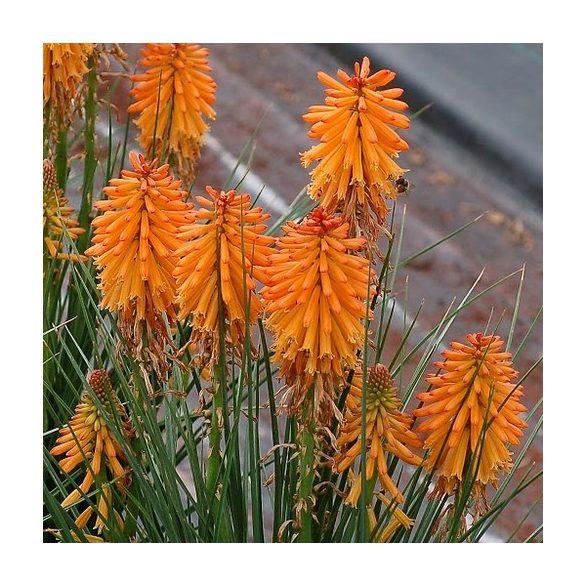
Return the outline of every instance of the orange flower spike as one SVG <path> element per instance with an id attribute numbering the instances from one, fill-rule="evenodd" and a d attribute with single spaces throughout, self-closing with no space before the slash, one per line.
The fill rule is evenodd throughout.
<path id="1" fill-rule="evenodd" d="M 468 344 L 451 342 L 451 349 L 442 353 L 445 360 L 435 364 L 445 372 L 427 377 L 427 381 L 434 388 L 417 396 L 425 405 L 414 412 L 415 417 L 428 418 L 417 427 L 419 432 L 428 433 L 424 447 L 430 451 L 424 465 L 429 471 L 435 468 L 440 476 L 436 493 L 453 493 L 464 478 L 473 457 L 475 467 L 479 464 L 475 489 L 482 495 L 486 484 L 496 484 L 499 472 L 508 472 L 511 466 L 511 454 L 506 447 L 507 443 L 517 445 L 527 424 L 519 415 L 527 410 L 520 402 L 522 387 L 511 382 L 519 375 L 512 367 L 511 354 L 501 350 L 505 342 L 498 336 L 487 336 L 478 333 L 467 335 Z"/>
<path id="2" fill-rule="evenodd" d="M 361 66 L 355 62 L 354 75 L 350 76 L 342 70 L 337 71 L 338 81 L 323 72 L 318 73 L 317 78 L 327 87 L 325 105 L 311 106 L 303 119 L 312 125 L 308 133 L 309 138 L 319 139 L 321 143 L 301 154 L 301 162 L 305 167 L 314 162 L 319 161 L 311 173 L 312 180 L 307 192 L 329 212 L 339 211 L 360 225 L 369 233 L 377 233 L 369 214 L 374 213 L 377 224 L 383 224 L 388 210 L 384 197 L 395 199 L 405 189 L 397 188 L 396 182 L 407 172 L 397 165 L 395 159 L 400 152 L 408 149 L 408 145 L 392 127 L 404 129 L 409 128 L 409 118 L 400 112 L 408 108 L 407 104 L 398 99 L 404 90 L 396 88 L 381 90 L 377 89 L 393 81 L 395 74 L 387 69 L 381 70 L 371 75 L 369 59 L 364 57 Z"/>
<path id="3" fill-rule="evenodd" d="M 102 370 L 93 370 L 88 381 L 96 396 L 97 402 L 88 393 L 84 393 L 68 425 L 61 429 L 55 445 L 49 452 L 55 456 L 65 455 L 58 464 L 64 473 L 70 474 L 80 465 L 85 465 L 87 470 L 83 480 L 78 489 L 74 489 L 63 501 L 61 505 L 65 508 L 74 504 L 90 491 L 100 473 L 104 473 L 107 480 L 112 481 L 122 496 L 125 494 L 130 472 L 123 450 L 111 430 L 97 403 L 112 417 L 112 406 L 122 421 L 121 433 L 129 440 L 135 435 L 123 406 L 115 395 L 106 371 Z M 112 508 L 111 487 L 103 486 L 98 497 L 98 508 L 105 518 L 109 517 L 111 512 L 120 517 Z M 94 510 L 89 506 L 76 517 L 75 523 L 80 529 L 84 529 Z M 97 517 L 96 526 L 99 534 L 105 526 L 102 518 Z"/>
<path id="4" fill-rule="evenodd" d="M 131 91 L 136 101 L 127 109 L 129 113 L 140 114 L 135 121 L 140 130 L 139 142 L 145 152 L 152 152 L 152 145 L 156 125 L 156 153 L 160 156 L 163 144 L 167 137 L 169 152 L 176 160 L 178 173 L 185 179 L 192 179 L 204 135 L 209 129 L 204 117 L 215 119 L 215 112 L 211 106 L 215 100 L 216 83 L 208 74 L 211 70 L 208 64 L 208 50 L 194 44 L 178 43 L 149 43 L 141 51 L 143 57 L 139 64 L 147 70 L 130 78 L 137 84 Z"/>
<path id="5" fill-rule="evenodd" d="M 411 451 L 409 447 L 422 448 L 422 443 L 416 433 L 411 430 L 413 419 L 411 415 L 400 411 L 400 401 L 397 394 L 397 388 L 387 368 L 380 363 L 369 369 L 366 386 L 366 428 L 365 432 L 367 447 L 366 480 L 372 479 L 376 470 L 382 487 L 390 492 L 391 496 L 400 504 L 404 501 L 403 496 L 388 474 L 386 458 L 389 453 L 412 465 L 420 465 L 422 461 L 420 457 Z M 362 430 L 362 391 L 363 376 L 361 368 L 357 368 L 354 373 L 346 401 L 346 411 L 337 442 L 341 450 L 334 462 L 336 472 L 341 473 L 351 466 L 362 450 L 361 436 Z M 348 497 L 348 502 L 352 505 L 357 505 L 361 488 L 361 481 L 358 475 Z"/>
<path id="6" fill-rule="evenodd" d="M 140 322 L 147 326 L 147 337 L 154 343 L 159 344 L 168 337 L 162 317 L 164 313 L 172 324 L 176 318 L 173 303 L 175 292 L 175 282 L 172 274 L 175 266 L 174 253 L 181 243 L 179 239 L 179 227 L 189 223 L 188 214 L 194 204 L 184 202 L 187 193 L 181 189 L 181 181 L 169 176 L 169 164 L 156 167 L 156 161 L 148 163 L 142 154 L 131 152 L 129 156 L 133 170 L 123 170 L 121 179 L 112 179 L 104 190 L 109 199 L 96 202 L 95 207 L 104 213 L 93 220 L 94 233 L 93 244 L 85 253 L 92 256 L 100 272 L 100 288 L 103 294 L 101 306 L 113 312 L 118 312 L 122 331 L 129 345 L 137 350 L 143 343 L 142 335 L 138 330 Z M 163 367 L 163 356 L 159 355 L 155 365 Z"/>
<path id="7" fill-rule="evenodd" d="M 43 162 L 43 217 L 44 239 L 47 251 L 51 257 L 61 260 L 86 261 L 86 257 L 82 255 L 66 253 L 62 251 L 66 240 L 61 239 L 65 235 L 72 240 L 76 240 L 85 231 L 72 216 L 74 210 L 69 203 L 62 190 L 58 187 L 55 168 L 51 161 L 46 158 Z"/>
<path id="8" fill-rule="evenodd" d="M 199 196 L 195 198 L 201 207 L 188 215 L 192 223 L 180 228 L 183 243 L 174 256 L 179 257 L 174 274 L 178 285 L 177 301 L 180 307 L 179 320 L 191 316 L 193 328 L 193 342 L 198 346 L 199 364 L 203 369 L 216 363 L 219 349 L 219 318 L 218 293 L 221 285 L 224 318 L 227 325 L 227 339 L 239 355 L 245 335 L 246 306 L 249 302 L 249 323 L 253 324 L 258 318 L 262 310 L 262 304 L 255 292 L 255 279 L 266 281 L 266 268 L 269 264 L 268 256 L 274 251 L 269 246 L 275 242 L 273 238 L 261 234 L 268 228 L 264 223 L 270 216 L 257 207 L 252 209 L 250 195 L 246 193 L 238 195 L 234 190 L 227 192 L 219 191 L 207 186 L 208 197 Z"/>
<path id="9" fill-rule="evenodd" d="M 327 420 L 333 411 L 332 403 L 336 378 L 343 376 L 344 368 L 356 366 L 356 350 L 363 345 L 364 328 L 362 320 L 366 315 L 366 300 L 374 294 L 373 286 L 368 292 L 368 278 L 374 283 L 375 273 L 369 269 L 368 259 L 350 253 L 362 249 L 366 242 L 364 238 L 348 238 L 349 224 L 341 218 L 328 214 L 321 208 L 315 208 L 300 225 L 289 221 L 282 229 L 286 234 L 277 241 L 278 252 L 270 256 L 269 279 L 261 294 L 267 302 L 267 311 L 271 314 L 266 325 L 275 335 L 275 360 L 281 364 L 281 373 L 290 389 L 289 413 L 297 412 L 310 385 L 316 380 L 315 413 Z"/>
<path id="10" fill-rule="evenodd" d="M 88 71 L 86 63 L 89 57 L 94 50 L 96 44 L 88 43 L 44 43 L 43 48 L 43 107 L 50 105 L 60 118 L 59 124 L 62 128 L 70 123 L 73 108 L 79 96 L 81 84 L 84 76 Z"/>

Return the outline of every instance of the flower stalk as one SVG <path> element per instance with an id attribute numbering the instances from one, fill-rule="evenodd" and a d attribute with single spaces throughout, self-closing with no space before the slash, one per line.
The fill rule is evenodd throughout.
<path id="1" fill-rule="evenodd" d="M 215 251 L 217 271 L 217 305 L 218 321 L 217 332 L 219 346 L 223 349 L 218 352 L 218 362 L 213 365 L 213 380 L 211 422 L 209 438 L 209 449 L 206 487 L 210 505 L 210 509 L 216 533 L 220 536 L 220 541 L 224 531 L 225 523 L 220 514 L 220 496 L 218 483 L 223 456 L 221 450 L 221 442 L 222 430 L 225 424 L 224 417 L 226 402 L 226 377 L 227 371 L 225 357 L 225 315 L 222 291 L 222 281 L 220 271 L 221 262 L 220 229 L 216 233 L 216 247 Z"/>
<path id="2" fill-rule="evenodd" d="M 248 193 L 238 194 L 233 190 L 226 192 L 207 186 L 208 197 L 200 196 L 194 197 L 200 207 L 188 215 L 190 222 L 180 229 L 183 243 L 176 252 L 177 262 L 174 274 L 177 284 L 177 299 L 180 320 L 190 318 L 192 328 L 191 341 L 196 355 L 195 364 L 201 369 L 211 370 L 227 347 L 232 348 L 237 360 L 241 359 L 246 337 L 247 324 L 255 322 L 261 314 L 262 304 L 255 292 L 255 279 L 266 280 L 265 272 L 272 249 L 267 246 L 274 241 L 270 237 L 262 235 L 266 228 L 264 221 L 270 217 L 259 208 L 251 208 L 251 198 Z M 218 334 L 223 326 L 223 338 Z"/>
<path id="3" fill-rule="evenodd" d="M 390 454 L 412 465 L 421 465 L 421 458 L 410 448 L 421 448 L 422 444 L 418 437 L 410 428 L 413 421 L 411 416 L 401 411 L 397 388 L 387 368 L 380 363 L 368 369 L 366 378 L 363 368 L 356 370 L 351 382 L 350 391 L 347 397 L 344 423 L 340 429 L 337 443 L 341 450 L 334 460 L 335 472 L 341 473 L 352 466 L 359 456 L 362 469 L 354 482 L 346 500 L 348 504 L 357 507 L 359 501 L 361 523 L 365 520 L 367 506 L 371 500 L 375 481 L 379 480 L 381 487 L 398 503 L 402 503 L 405 498 L 390 476 L 386 457 Z M 362 540 L 367 535 L 362 524 L 361 531 Z"/>
<path id="4" fill-rule="evenodd" d="M 225 406 L 223 393 L 219 381 L 221 376 L 220 369 L 220 365 L 215 365 L 213 377 L 214 383 L 211 414 L 211 423 L 209 437 L 209 449 L 206 486 L 210 501 L 215 502 L 217 499 L 217 487 L 222 458 L 221 449 L 221 441 L 222 429 L 224 424 L 223 415 Z"/>
<path id="5" fill-rule="evenodd" d="M 302 543 L 309 543 L 313 542 L 312 528 L 314 500 L 313 491 L 313 485 L 315 474 L 315 424 L 312 412 L 312 395 L 315 388 L 310 388 L 307 394 L 307 399 L 302 417 L 301 427 L 298 431 L 299 440 L 300 468 L 297 505 L 297 520 L 299 531 L 298 541 Z"/>
<path id="6" fill-rule="evenodd" d="M 49 140 L 55 137 L 58 131 L 69 127 L 74 112 L 78 111 L 80 102 L 84 89 L 84 77 L 87 72 L 87 62 L 97 46 L 91 43 L 44 43 L 43 48 L 43 99 L 44 115 L 48 130 L 47 135 Z"/>
<path id="7" fill-rule="evenodd" d="M 88 59 L 87 64 L 88 68 L 87 79 L 87 92 L 85 102 L 85 113 L 84 146 L 85 150 L 83 184 L 81 204 L 78 219 L 80 226 L 86 229 L 86 233 L 80 238 L 80 248 L 85 248 L 88 242 L 89 232 L 89 215 L 92 207 L 95 170 L 97 166 L 97 160 L 95 150 L 95 127 L 97 111 L 97 69 L 95 56 L 91 55 Z"/>
<path id="8" fill-rule="evenodd" d="M 309 196 L 319 200 L 321 206 L 328 212 L 340 211 L 350 222 L 352 235 L 358 227 L 375 241 L 380 228 L 384 225 L 388 209 L 385 198 L 396 199 L 406 188 L 407 183 L 403 177 L 405 171 L 395 161 L 400 152 L 408 149 L 408 145 L 393 128 L 408 129 L 410 120 L 401 112 L 407 109 L 407 104 L 399 100 L 403 90 L 399 88 L 379 89 L 394 80 L 395 73 L 386 69 L 370 74 L 370 61 L 365 56 L 362 63 L 355 62 L 353 75 L 348 75 L 345 71 L 339 70 L 335 79 L 323 72 L 319 72 L 317 77 L 325 87 L 325 105 L 312 105 L 302 119 L 311 124 L 308 137 L 319 139 L 320 143 L 301 155 L 302 164 L 306 167 L 313 163 L 319 163 L 311 172 L 311 182 L 308 188 Z"/>
<path id="9" fill-rule="evenodd" d="M 120 531 L 124 524 L 121 514 L 116 508 L 113 497 L 114 489 L 123 499 L 130 484 L 131 470 L 127 463 L 126 456 L 111 427 L 111 419 L 118 417 L 122 424 L 119 430 L 125 440 L 130 441 L 135 434 L 123 406 L 115 394 L 106 371 L 102 370 L 95 370 L 90 375 L 88 381 L 96 397 L 84 392 L 69 423 L 61 429 L 55 445 L 50 452 L 53 456 L 64 456 L 58 464 L 64 473 L 70 474 L 79 466 L 85 467 L 85 476 L 79 487 L 73 490 L 60 504 L 64 508 L 87 501 L 89 493 L 94 485 L 97 491 L 97 506 L 88 506 L 75 518 L 75 523 L 80 530 L 84 530 L 93 514 L 97 510 L 97 519 L 94 527 L 99 534 L 108 529 L 114 519 Z"/>

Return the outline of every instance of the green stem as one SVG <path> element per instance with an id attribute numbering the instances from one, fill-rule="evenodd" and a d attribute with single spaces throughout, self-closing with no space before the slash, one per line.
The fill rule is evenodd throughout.
<path id="1" fill-rule="evenodd" d="M 136 537 L 137 527 L 137 519 L 139 511 L 137 504 L 138 499 L 140 496 L 138 482 L 133 481 L 130 485 L 128 493 L 126 506 L 127 512 L 125 518 L 124 533 L 130 542 Z M 133 453 L 139 453 L 139 447 L 137 439 L 133 439 L 131 442 L 131 446 Z"/>
<path id="2" fill-rule="evenodd" d="M 97 98 L 96 94 L 97 84 L 97 72 L 94 57 L 88 58 L 87 91 L 87 95 L 85 101 L 85 119 L 84 140 L 85 152 L 83 186 L 81 205 L 78 220 L 80 227 L 84 228 L 86 232 L 79 236 L 79 241 L 78 246 L 80 250 L 84 250 L 89 240 L 89 220 L 93 199 L 93 185 L 95 172 L 97 165 L 97 161 L 95 151 L 95 128 L 97 108 Z"/>
<path id="3" fill-rule="evenodd" d="M 302 426 L 299 438 L 299 443 L 301 458 L 300 480 L 298 498 L 298 505 L 300 506 L 299 521 L 299 537 L 298 542 L 307 543 L 313 542 L 312 525 L 313 497 L 312 499 L 314 474 L 315 452 L 315 425 L 312 419 L 310 406 L 305 409 L 304 416 L 304 422 Z M 306 399 L 309 406 L 313 401 L 313 388 L 311 388 L 307 394 Z"/>
<path id="4" fill-rule="evenodd" d="M 269 410 L 271 419 L 272 441 L 273 445 L 280 445 L 280 438 L 277 417 L 277 410 L 269 356 L 269 351 L 263 324 L 260 318 L 258 324 L 263 352 L 263 358 L 265 362 L 266 380 L 269 402 Z M 273 542 L 277 542 L 278 538 L 278 531 L 282 523 L 281 516 L 281 498 L 283 494 L 283 472 L 281 462 L 281 454 L 277 448 L 274 452 L 274 477 L 275 475 L 274 487 L 273 530 L 272 538 Z"/>
<path id="5" fill-rule="evenodd" d="M 209 453 L 206 483 L 206 488 L 211 502 L 216 501 L 216 492 L 217 482 L 221 465 L 221 452 L 220 448 L 221 440 L 221 427 L 223 419 L 224 404 L 223 401 L 223 393 L 219 387 L 219 365 L 214 366 L 214 389 L 212 403 L 212 408 L 211 427 L 209 437 L 209 441 L 210 449 Z"/>
<path id="6" fill-rule="evenodd" d="M 359 507 L 358 542 L 368 542 L 368 533 L 366 480 L 366 409 L 368 362 L 368 338 L 370 321 L 369 312 L 366 312 L 364 319 L 364 341 L 362 357 L 362 385 L 361 408 L 361 430 L 360 434 L 361 446 L 361 492 L 359 502 Z M 370 299 L 370 288 L 373 280 L 372 271 L 372 256 L 371 251 L 368 251 L 368 296 L 366 306 L 373 310 L 373 302 L 371 306 L 370 304 L 378 296 L 374 294 L 374 299 Z"/>
<path id="7" fill-rule="evenodd" d="M 222 430 L 225 425 L 224 419 L 226 400 L 225 388 L 220 381 L 220 375 L 221 365 L 215 365 L 214 370 L 214 392 L 212 402 L 212 415 L 209 439 L 210 448 L 208 462 L 206 485 L 210 506 L 210 519 L 215 527 L 214 542 L 228 542 L 226 518 L 222 514 L 222 498 L 218 492 L 218 484 L 222 462 L 221 444 Z M 223 486 L 222 491 L 227 488 Z"/>
<path id="8" fill-rule="evenodd" d="M 55 168 L 59 187 L 65 192 L 69 169 L 68 168 L 68 128 L 66 127 L 58 131 L 55 158 Z"/>
<path id="9" fill-rule="evenodd" d="M 97 85 L 97 72 L 94 58 L 90 57 L 87 63 L 89 70 L 87 74 L 87 92 L 85 104 L 84 148 L 85 152 L 81 203 L 78 218 L 79 225 L 87 231 L 80 234 L 75 244 L 80 253 L 84 252 L 88 245 L 90 236 L 90 216 L 93 200 L 93 187 L 95 170 L 97 166 L 97 162 L 95 150 L 95 127 L 97 107 L 96 89 Z M 88 321 L 84 319 L 76 319 L 72 326 L 72 333 L 75 340 L 79 340 L 80 350 L 76 346 L 72 348 L 73 354 L 78 357 L 80 351 L 87 355 L 92 352 L 91 336 L 88 330 Z M 72 317 L 82 314 L 80 306 L 88 300 L 83 297 L 78 286 L 73 286 L 68 297 L 68 315 Z M 86 279 L 81 270 L 78 274 L 80 279 Z M 74 282 L 78 279 L 74 275 Z"/>
<path id="10" fill-rule="evenodd" d="M 48 103 L 43 112 L 44 117 L 43 132 L 43 158 L 45 159 L 49 157 L 50 128 L 50 118 L 51 112 L 50 103 Z"/>

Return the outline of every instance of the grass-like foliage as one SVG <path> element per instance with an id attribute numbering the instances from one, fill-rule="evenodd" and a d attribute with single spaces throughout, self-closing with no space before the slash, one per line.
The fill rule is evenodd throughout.
<path id="1" fill-rule="evenodd" d="M 356 208 L 357 193 L 336 193 L 329 213 L 350 230 L 333 243 L 345 254 L 327 273 L 338 277 L 334 291 L 342 305 L 357 270 L 357 257 L 365 258 L 364 296 L 348 295 L 363 308 L 349 310 L 344 326 L 354 317 L 360 328 L 358 338 L 336 339 L 322 316 L 316 331 L 321 346 L 299 345 L 294 358 L 286 355 L 297 341 L 279 328 L 286 318 L 277 311 L 297 311 L 296 299 L 277 306 L 267 292 L 256 297 L 255 279 L 271 291 L 280 285 L 277 255 L 283 251 L 283 225 L 307 248 L 312 237 L 298 228 L 326 216 L 316 214 L 319 189 L 327 189 L 327 165 L 322 166 L 311 189 L 302 191 L 282 217 L 267 221 L 266 242 L 247 232 L 244 204 L 236 208 L 232 241 L 218 227 L 215 253 L 199 248 L 189 277 L 209 268 L 216 284 L 204 315 L 182 309 L 182 297 L 173 293 L 171 303 L 149 317 L 137 319 L 139 298 L 118 309 L 104 301 L 107 292 L 106 265 L 92 250 L 102 225 L 94 220 L 112 212 L 103 189 L 130 167 L 127 154 L 142 148 L 129 143 L 130 115 L 114 122 L 109 101 L 112 91 L 97 99 L 106 50 L 121 58 L 120 50 L 97 46 L 85 56 L 78 77 L 59 89 L 73 88 L 77 112 L 62 112 L 50 98 L 45 105 L 45 157 L 54 166 L 56 185 L 51 184 L 49 194 L 70 192 L 73 155 L 81 149 L 81 202 L 74 214 L 61 199 L 50 217 L 62 230 L 50 232 L 51 221 L 45 222 L 43 343 L 44 347 L 44 524 L 46 541 L 88 542 L 478 542 L 492 534 L 501 514 L 542 475 L 542 469 L 529 461 L 529 449 L 542 427 L 539 403 L 526 412 L 514 409 L 540 359 L 518 377 L 496 377 L 493 363 L 506 362 L 498 372 L 511 373 L 541 315 L 536 314 L 524 339 L 514 336 L 521 309 L 525 267 L 487 283 L 481 272 L 461 299 L 454 299 L 431 329 L 422 330 L 419 321 L 425 306 L 407 307 L 407 289 L 399 299 L 394 292 L 396 283 L 407 281 L 409 263 L 477 225 L 481 216 L 407 258 L 402 252 L 407 209 L 399 197 L 387 199 L 389 188 L 402 192 L 401 168 L 382 165 L 382 152 L 367 155 L 379 159 L 385 184 L 369 191 L 367 175 L 363 184 L 374 213 Z M 183 177 L 186 226 L 198 225 L 197 233 L 214 228 L 219 207 L 206 212 L 197 187 L 190 193 L 195 165 L 211 108 L 199 108 L 197 127 L 173 109 L 192 106 L 188 76 L 168 87 L 167 68 L 153 69 L 175 49 L 157 45 L 148 49 L 133 80 L 137 105 L 151 89 L 155 98 L 138 111 L 139 143 L 148 147 L 143 157 L 170 164 L 170 174 Z M 427 398 L 439 385 L 441 352 L 448 356 L 452 325 L 494 290 L 507 289 L 511 281 L 518 284 L 513 313 L 506 327 L 498 319 L 476 325 L 488 341 L 474 355 L 475 363 L 458 389 L 448 390 L 448 401 L 462 393 L 451 417 L 445 401 L 438 403 L 429 432 L 418 432 Z M 221 189 L 241 195 L 240 186 L 253 164 L 253 143 L 263 138 L 260 123 Z M 384 115 L 372 107 L 379 116 L 368 128 L 395 160 L 400 144 L 384 124 L 406 125 L 404 114 Z M 179 48 L 185 66 L 199 67 L 200 95 L 213 94 L 202 49 Z M 410 459 L 382 432 L 386 423 L 398 444 L 397 421 L 404 421 L 403 436 L 411 432 Z M 363 65 L 347 83 L 374 89 L 391 75 L 369 76 Z M 132 255 L 118 283 L 146 258 L 139 243 L 123 251 Z M 176 262 L 197 239 L 179 241 L 183 228 L 176 228 L 177 244 L 164 258 Z M 328 107 L 345 98 L 330 78 L 319 77 L 330 89 Z M 312 366 L 310 350 L 331 343 L 331 351 Z M 139 275 L 154 300 L 151 265 Z M 264 195 L 251 192 L 251 224 Z M 509 446 L 516 417 L 524 423 L 516 444 Z M 469 407 L 467 422 L 461 413 L 484 392 L 487 397 L 482 407 Z M 305 278 L 313 265 L 308 260 L 290 278 Z M 321 312 L 329 300 L 326 280 L 321 280 Z M 497 537 L 517 541 L 520 525 Z M 96 135 L 97 118 L 108 121 L 106 134 Z M 156 216 L 147 203 L 137 223 Z M 256 264 L 263 246 L 270 248 L 265 265 Z M 160 251 L 153 244 L 151 257 L 165 269 Z M 429 433 L 444 428 L 443 440 L 434 444 Z M 507 343 L 490 362 L 498 336 Z M 540 526 L 526 540 L 533 542 L 543 539 Z M 98 242 L 121 235 L 113 226 Z M 323 278 L 324 251 L 314 278 Z M 346 110 L 350 129 L 358 110 Z M 373 375 L 375 364 L 384 365 L 382 378 Z M 344 122 L 344 145 L 353 139 Z M 214 313 L 215 330 L 203 323 Z M 402 109 L 392 93 L 383 98 Z M 526 520 L 539 500 L 525 507 Z M 352 407 L 355 427 L 347 427 Z M 323 161 L 318 150 L 308 158 Z M 161 229 L 152 218 L 150 231 Z M 312 137 L 323 136 L 324 125 Z M 505 462 L 508 447 L 514 456 Z"/>

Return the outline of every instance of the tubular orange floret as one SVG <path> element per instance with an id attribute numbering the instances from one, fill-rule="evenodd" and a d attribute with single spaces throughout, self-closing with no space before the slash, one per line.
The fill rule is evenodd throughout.
<path id="1" fill-rule="evenodd" d="M 381 485 L 397 503 L 402 503 L 405 499 L 389 475 L 386 461 L 387 455 L 391 454 L 412 465 L 421 465 L 421 458 L 408 447 L 421 448 L 422 444 L 416 433 L 412 431 L 413 417 L 401 411 L 397 388 L 387 368 L 380 363 L 368 369 L 365 398 L 366 414 L 366 427 L 365 431 L 367 460 L 365 465 L 367 481 L 373 479 L 376 473 Z M 360 366 L 354 371 L 345 405 L 344 422 L 340 429 L 337 443 L 341 450 L 334 460 L 335 471 L 340 474 L 351 466 L 362 450 L 362 416 L 363 374 Z M 351 505 L 356 506 L 361 492 L 361 480 L 358 474 L 347 499 Z"/>
<path id="2" fill-rule="evenodd" d="M 269 247 L 273 242 L 273 238 L 261 234 L 267 229 L 264 222 L 271 216 L 258 207 L 252 208 L 250 194 L 238 194 L 233 190 L 226 192 L 216 190 L 207 186 L 208 197 L 200 196 L 195 198 L 201 207 L 188 215 L 191 224 L 180 227 L 182 244 L 175 254 L 178 260 L 174 273 L 178 288 L 179 319 L 185 319 L 190 316 L 193 328 L 192 341 L 196 345 L 197 362 L 199 367 L 206 369 L 217 363 L 220 337 L 219 324 L 219 299 L 220 289 L 226 339 L 238 357 L 241 353 L 245 332 L 247 316 L 249 324 L 255 323 L 261 313 L 262 305 L 255 292 L 256 285 L 254 279 L 264 282 L 267 277 L 268 256 L 272 251 Z"/>
<path id="3" fill-rule="evenodd" d="M 215 119 L 215 112 L 211 106 L 215 100 L 216 83 L 208 73 L 212 70 L 208 64 L 208 50 L 195 44 L 179 43 L 148 43 L 141 51 L 143 57 L 139 63 L 147 71 L 130 77 L 136 84 L 131 93 L 136 100 L 128 109 L 128 113 L 139 114 L 135 122 L 140 129 L 139 142 L 145 152 L 152 152 L 154 138 L 156 154 L 160 157 L 164 142 L 168 141 L 168 152 L 175 161 L 178 174 L 185 180 L 194 178 L 195 165 L 199 157 L 204 134 L 210 129 L 203 118 Z"/>
<path id="4" fill-rule="evenodd" d="M 328 421 L 333 413 L 338 383 L 346 367 L 352 368 L 357 364 L 356 350 L 363 345 L 364 331 L 362 320 L 367 315 L 366 300 L 374 294 L 373 288 L 368 291 L 368 283 L 373 284 L 376 274 L 370 269 L 368 260 L 351 253 L 361 250 L 367 241 L 362 238 L 349 238 L 349 224 L 343 218 L 329 214 L 321 208 L 315 208 L 300 225 L 289 221 L 282 229 L 286 234 L 277 241 L 278 252 L 270 256 L 270 265 L 266 271 L 269 278 L 261 294 L 267 302 L 267 311 L 271 314 L 266 324 L 275 336 L 275 361 L 281 364 L 281 374 L 289 389 L 285 396 L 290 414 L 297 413 L 311 384 L 315 383 L 313 413 L 320 421 Z"/>
<path id="5" fill-rule="evenodd" d="M 96 202 L 95 207 L 104 213 L 92 222 L 94 229 L 93 245 L 85 253 L 93 258 L 100 272 L 101 306 L 113 312 L 118 312 L 120 328 L 136 359 L 148 366 L 151 361 L 158 375 L 163 378 L 169 367 L 164 353 L 165 342 L 170 342 L 165 319 L 173 326 L 176 319 L 173 303 L 176 285 L 172 274 L 176 263 L 174 253 L 180 244 L 179 227 L 189 223 L 188 213 L 194 205 L 184 202 L 187 193 L 181 189 L 181 181 L 169 176 L 169 164 L 157 167 L 157 161 L 147 162 L 143 155 L 131 152 L 129 156 L 133 170 L 123 170 L 121 179 L 112 179 L 104 190 L 109 199 Z"/>
<path id="6" fill-rule="evenodd" d="M 380 521 L 376 518 L 376 514 L 371 506 L 368 506 L 367 510 L 370 532 L 376 535 L 372 542 L 389 542 L 399 528 L 408 530 L 413 526 L 415 521 L 407 516 L 397 505 L 396 501 L 390 500 L 382 493 L 377 493 L 377 499 L 389 509 L 391 515 L 388 523 L 379 527 L 379 523 L 383 521 L 383 515 L 380 516 Z"/>
<path id="7" fill-rule="evenodd" d="M 511 463 L 511 454 L 506 447 L 507 443 L 517 445 L 527 424 L 519 415 L 527 409 L 520 402 L 523 387 L 512 383 L 519 373 L 512 368 L 511 354 L 501 350 L 505 342 L 498 336 L 487 336 L 478 333 L 467 335 L 468 344 L 451 342 L 451 350 L 443 352 L 444 361 L 434 363 L 445 373 L 427 376 L 427 382 L 434 388 L 417 396 L 425 405 L 413 412 L 416 417 L 427 417 L 425 421 L 418 425 L 418 432 L 427 433 L 425 448 L 430 450 L 424 463 L 427 470 L 436 469 L 439 479 L 434 495 L 451 494 L 455 492 L 468 473 L 477 474 L 474 486 L 477 497 L 485 503 L 485 487 L 488 483 L 496 485 L 499 473 L 510 471 Z"/>
<path id="8" fill-rule="evenodd" d="M 302 165 L 307 166 L 314 162 L 320 161 L 311 173 L 311 183 L 307 191 L 329 212 L 339 211 L 349 219 L 352 226 L 358 225 L 370 235 L 376 236 L 379 228 L 384 223 L 388 210 L 384 197 L 396 199 L 400 191 L 395 182 L 401 179 L 406 171 L 396 164 L 395 159 L 400 152 L 408 149 L 408 145 L 392 127 L 404 129 L 409 127 L 409 117 L 399 112 L 407 109 L 407 104 L 397 99 L 403 90 L 396 88 L 381 90 L 377 89 L 393 80 L 395 73 L 385 69 L 370 75 L 370 61 L 365 56 L 361 64 L 355 62 L 354 75 L 350 76 L 342 70 L 337 71 L 338 81 L 323 72 L 318 72 L 318 79 L 327 87 L 325 105 L 311 106 L 303 119 L 312 125 L 308 133 L 309 137 L 317 139 L 321 142 L 301 155 Z"/>

